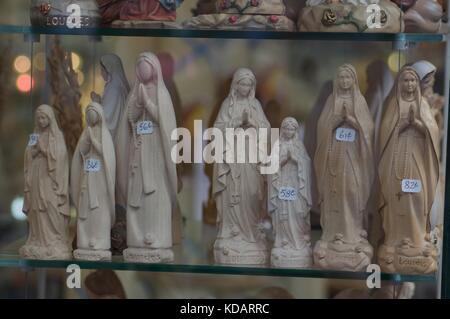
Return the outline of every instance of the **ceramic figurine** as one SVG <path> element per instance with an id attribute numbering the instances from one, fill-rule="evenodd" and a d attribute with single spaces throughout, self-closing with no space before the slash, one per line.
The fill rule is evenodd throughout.
<path id="1" fill-rule="evenodd" d="M 207 14 L 201 14 L 190 19 L 184 23 L 184 28 L 207 29 L 220 29 L 247 30 L 251 29 L 256 30 L 268 30 L 291 31 L 296 31 L 295 21 L 297 15 L 297 11 L 288 9 L 284 0 L 214 0 L 215 4 L 215 12 Z"/>
<path id="2" fill-rule="evenodd" d="M 113 141 L 109 132 L 102 106 L 95 102 L 91 102 L 86 111 L 86 120 L 87 126 L 81 136 L 74 154 L 71 171 L 71 189 L 72 199 L 77 210 L 77 250 L 73 251 L 75 259 L 96 260 L 111 260 L 111 244 L 110 233 L 115 221 L 115 185 L 116 165 Z"/>
<path id="3" fill-rule="evenodd" d="M 114 54 L 108 54 L 100 57 L 101 73 L 105 83 L 102 97 L 94 92 L 91 93 L 92 100 L 102 105 L 106 123 L 114 143 L 116 143 L 116 137 L 119 125 L 125 110 L 126 102 L 130 89 L 120 57 Z M 121 255 L 126 246 L 126 203 L 124 198 L 126 197 L 126 190 L 121 189 L 117 184 L 115 197 L 116 199 L 116 222 L 113 226 L 111 233 L 111 248 L 113 255 Z"/>
<path id="4" fill-rule="evenodd" d="M 111 25 L 117 27 L 134 27 L 147 28 L 170 27 L 179 27 L 175 22 L 176 18 L 176 9 L 179 7 L 183 0 L 97 0 L 102 17 L 103 24 Z"/>
<path id="5" fill-rule="evenodd" d="M 439 177 L 439 161 L 438 156 L 439 130 L 428 103 L 422 95 L 419 76 L 413 68 L 405 67 L 398 74 L 394 88 L 395 92 L 387 101 L 380 132 L 378 172 L 380 181 L 380 195 L 378 207 L 383 220 L 384 240 L 378 252 L 378 261 L 383 271 L 416 274 L 433 273 L 437 267 L 437 251 L 430 238 L 430 212 L 436 193 Z"/>
<path id="6" fill-rule="evenodd" d="M 395 3 L 404 11 L 404 16 L 405 32 L 416 33 L 448 33 L 448 25 L 441 20 L 445 14 L 442 5 L 436 0 L 391 0 Z"/>
<path id="7" fill-rule="evenodd" d="M 311 191 L 311 161 L 299 136 L 299 124 L 293 117 L 284 118 L 281 126 L 280 147 L 280 170 L 269 177 L 269 213 L 271 213 L 275 240 L 271 255 L 271 265 L 277 267 L 284 267 L 303 268 L 312 266 L 312 257 L 310 231 L 311 229 L 309 212 L 312 204 Z"/>
<path id="8" fill-rule="evenodd" d="M 94 91 L 91 94 L 92 100 L 102 105 L 104 112 L 105 120 L 114 142 L 116 138 L 116 133 L 125 108 L 126 102 L 130 88 L 120 57 L 114 54 L 108 54 L 100 57 L 101 73 L 105 83 L 105 84 L 102 96 L 97 95 Z"/>
<path id="9" fill-rule="evenodd" d="M 136 69 L 137 78 L 134 87 L 130 93 L 126 109 L 127 115 L 123 117 L 118 139 L 118 162 L 120 166 L 118 172 L 121 184 L 125 184 L 128 190 L 127 199 L 127 248 L 124 252 L 125 261 L 150 263 L 157 262 L 171 262 L 174 258 L 172 247 L 172 213 L 176 200 L 178 186 L 176 166 L 171 157 L 171 150 L 175 144 L 171 139 L 171 134 L 176 128 L 176 122 L 173 105 L 168 91 L 163 80 L 162 70 L 158 58 L 151 53 L 142 53 L 137 60 Z"/>
<path id="10" fill-rule="evenodd" d="M 100 25 L 101 19 L 97 4 L 94 0 L 31 0 L 30 11 L 31 26 L 48 27 L 58 27 L 71 29 L 76 28 L 93 28 Z M 75 8 L 70 7 L 70 5 L 78 5 L 80 9 L 80 25 L 73 24 L 75 20 L 73 18 Z"/>
<path id="11" fill-rule="evenodd" d="M 445 133 L 444 128 L 444 117 L 443 110 L 445 105 L 445 101 L 444 97 L 434 92 L 435 77 L 437 69 L 433 64 L 427 61 L 422 60 L 413 64 L 412 66 L 416 71 L 419 76 L 422 95 L 427 101 L 430 107 L 430 109 L 437 123 L 440 133 L 440 140 L 442 141 Z M 437 153 L 440 154 L 440 148 Z"/>
<path id="12" fill-rule="evenodd" d="M 367 206 L 374 177 L 373 141 L 374 133 L 374 125 L 366 102 L 360 91 L 356 72 L 353 66 L 347 64 L 339 67 L 332 94 L 328 99 L 317 124 L 317 145 L 314 160 L 315 171 L 319 196 L 318 201 L 321 213 L 320 219 L 323 232 L 320 241 L 314 246 L 314 262 L 316 266 L 340 270 L 361 271 L 371 262 L 373 250 L 368 241 L 365 222 L 367 218 Z"/>
<path id="13" fill-rule="evenodd" d="M 63 135 L 59 128 L 52 108 L 47 105 L 42 105 L 37 108 L 35 116 L 36 124 L 35 131 L 30 137 L 25 153 L 24 181 L 24 201 L 23 212 L 27 215 L 29 227 L 28 238 L 25 245 L 20 248 L 20 255 L 25 258 L 38 259 L 71 259 L 72 252 L 68 230 L 70 220 L 69 203 L 69 159 Z"/>
<path id="14" fill-rule="evenodd" d="M 216 263 L 223 264 L 265 265 L 269 260 L 268 244 L 262 227 L 266 212 L 264 206 L 266 194 L 263 177 L 260 173 L 258 164 L 248 163 L 237 163 L 235 157 L 231 163 L 225 160 L 224 163 L 215 163 L 213 177 L 213 196 L 215 200 L 218 213 L 217 221 L 218 233 L 214 246 L 214 255 Z M 235 72 L 228 97 L 223 102 L 213 127 L 219 128 L 225 135 L 226 128 L 270 128 L 259 101 L 255 98 L 256 80 L 254 75 L 249 69 L 241 68 Z M 248 157 L 248 146 L 244 156 Z"/>
<path id="15" fill-rule="evenodd" d="M 393 3 L 389 0 L 308 0 L 305 8 L 301 11 L 298 22 L 298 27 L 300 31 L 311 32 L 357 32 L 395 33 L 403 31 L 402 15 L 402 11 Z M 378 18 L 376 20 L 376 11 L 372 11 L 373 18 L 371 21 L 367 12 L 372 12 L 369 6 L 373 4 L 379 5 L 380 9 Z"/>

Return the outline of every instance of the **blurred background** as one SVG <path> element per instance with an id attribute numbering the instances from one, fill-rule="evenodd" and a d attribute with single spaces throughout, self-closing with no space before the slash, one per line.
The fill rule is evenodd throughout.
<path id="1" fill-rule="evenodd" d="M 80 88 L 66 87 L 80 93 L 79 106 L 83 110 L 90 101 L 90 93 L 94 91 L 101 95 L 104 85 L 100 70 L 99 59 L 103 54 L 114 53 L 121 57 L 130 85 L 135 81 L 134 64 L 140 52 L 150 51 L 159 55 L 162 64 L 166 82 L 176 109 L 178 126 L 193 130 L 194 120 L 203 120 L 203 130 L 214 121 L 221 103 L 228 94 L 232 75 L 238 67 L 247 67 L 253 70 L 257 79 L 257 95 L 272 126 L 277 128 L 285 116 L 294 116 L 300 123 L 305 123 L 315 106 L 321 104 L 330 91 L 330 82 L 341 64 L 350 63 L 357 69 L 361 90 L 368 100 L 373 98 L 374 83 L 385 83 L 384 93 L 389 90 L 393 80 L 401 65 L 427 59 L 437 67 L 435 92 L 444 95 L 445 43 L 418 43 L 408 50 L 400 50 L 391 42 L 367 42 L 217 39 L 62 36 L 43 36 L 32 38 L 19 34 L 1 34 L 0 35 L 0 248 L 1 254 L 17 255 L 17 250 L 24 241 L 27 233 L 26 216 L 22 213 L 23 195 L 23 156 L 28 137 L 33 129 L 33 109 L 43 103 L 51 104 L 54 98 L 53 85 L 59 79 L 50 68 L 48 58 L 55 57 L 55 48 L 66 53 L 74 71 L 73 75 Z M 118 285 L 111 288 L 116 297 L 145 298 L 239 298 L 255 297 L 330 298 L 350 287 L 356 295 L 367 296 L 365 281 L 239 276 L 154 273 L 126 271 L 98 272 L 83 270 L 83 280 L 88 276 L 96 286 L 117 281 Z M 212 262 L 211 248 L 215 238 L 215 209 L 209 199 L 211 168 L 201 164 L 183 165 L 178 170 L 184 186 L 178 197 L 183 219 L 183 244 L 176 248 L 178 262 L 203 264 Z M 0 298 L 95 298 L 102 294 L 90 292 L 88 283 L 80 289 L 67 290 L 65 269 L 20 270 L 12 268 L 0 268 Z M 0 1 L 0 24 L 29 25 L 29 4 L 27 0 Z M 437 288 L 433 283 L 420 283 L 413 287 L 406 285 L 386 286 L 386 296 L 411 293 L 417 298 L 436 298 Z M 189 16 L 197 0 L 186 0 L 176 13 L 181 21 Z M 312 217 L 315 238 L 319 237 L 317 213 L 313 212 Z M 75 231 L 75 219 L 71 231 Z"/>

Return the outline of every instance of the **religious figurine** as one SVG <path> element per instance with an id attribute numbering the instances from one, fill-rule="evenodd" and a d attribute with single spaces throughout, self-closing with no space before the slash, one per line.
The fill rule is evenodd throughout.
<path id="1" fill-rule="evenodd" d="M 116 143 L 116 137 L 119 125 L 125 110 L 126 102 L 130 89 L 120 57 L 114 54 L 106 54 L 100 58 L 101 72 L 105 84 L 102 96 L 100 96 L 94 92 L 91 93 L 92 100 L 102 105 L 106 123 L 114 143 Z M 111 247 L 113 255 L 121 255 L 126 246 L 126 203 L 124 199 L 126 196 L 126 190 L 122 190 L 117 184 L 116 191 L 116 203 L 115 207 L 116 213 L 116 222 L 111 231 Z"/>
<path id="2" fill-rule="evenodd" d="M 302 9 L 298 22 L 298 27 L 300 31 L 309 32 L 356 32 L 397 33 L 403 31 L 402 12 L 396 5 L 389 0 L 308 0 L 306 7 Z M 370 7 L 375 4 L 377 7 Z"/>
<path id="3" fill-rule="evenodd" d="M 115 27 L 141 27 L 145 28 L 172 27 L 177 28 L 178 26 L 175 21 L 176 19 L 176 10 L 184 0 L 97 0 L 102 18 L 102 23 L 108 25 L 110 24 Z"/>
<path id="4" fill-rule="evenodd" d="M 448 25 L 441 20 L 445 14 L 442 5 L 436 0 L 391 0 L 395 3 L 404 11 L 404 16 L 405 32 L 414 33 L 448 33 Z"/>
<path id="5" fill-rule="evenodd" d="M 226 157 L 230 157 L 225 149 L 225 159 L 223 163 L 215 163 L 213 177 L 213 196 L 215 200 L 218 213 L 217 221 L 218 231 L 217 238 L 214 245 L 214 255 L 216 263 L 227 264 L 264 265 L 269 261 L 268 244 L 263 231 L 263 223 L 266 216 L 265 204 L 266 194 L 263 176 L 260 172 L 260 163 L 252 163 L 248 160 L 249 154 L 249 147 L 245 147 L 245 154 L 235 154 L 231 162 Z M 224 134 L 227 128 L 235 129 L 240 128 L 270 129 L 270 126 L 264 114 L 259 101 L 255 98 L 256 80 L 254 75 L 249 69 L 241 68 L 236 71 L 233 78 L 229 95 L 223 102 L 213 127 L 220 129 Z M 242 163 L 237 163 L 236 157 L 245 155 L 246 161 Z M 259 140 L 258 146 L 262 145 L 265 141 Z"/>
<path id="6" fill-rule="evenodd" d="M 126 109 L 127 115 L 123 117 L 118 139 L 118 174 L 122 187 L 127 187 L 127 249 L 123 251 L 125 261 L 150 263 L 157 262 L 171 262 L 174 258 L 172 247 L 172 212 L 176 203 L 176 196 L 178 188 L 176 165 L 171 157 L 171 151 L 175 144 L 171 139 L 171 134 L 176 128 L 176 122 L 174 110 L 170 96 L 164 82 L 160 63 L 157 57 L 151 53 L 142 53 L 137 60 L 136 71 L 137 78 L 134 87 L 130 93 Z"/>
<path id="7" fill-rule="evenodd" d="M 427 101 L 430 107 L 431 112 L 437 123 L 440 133 L 440 140 L 441 142 L 445 134 L 444 129 L 444 117 L 443 110 L 445 105 L 445 101 L 444 97 L 439 94 L 434 92 L 435 77 L 437 69 L 433 64 L 425 60 L 421 60 L 413 64 L 412 66 L 415 70 L 419 76 L 422 95 Z M 440 148 L 437 153 L 440 154 Z"/>
<path id="8" fill-rule="evenodd" d="M 57 27 L 70 29 L 77 28 L 94 28 L 100 25 L 101 19 L 99 9 L 95 0 L 31 0 L 30 9 L 30 20 L 32 26 L 47 27 Z M 77 20 L 73 18 L 76 8 L 79 8 L 80 19 L 78 20 L 79 24 L 77 24 Z M 71 7 L 71 5 L 76 5 L 79 7 Z"/>
<path id="9" fill-rule="evenodd" d="M 346 64 L 339 68 L 334 84 L 333 93 L 329 96 L 318 122 L 317 131 L 317 145 L 314 160 L 315 171 L 319 196 L 318 201 L 321 213 L 322 238 L 316 244 L 314 248 L 314 264 L 322 268 L 329 268 L 341 270 L 362 271 L 371 261 L 373 250 L 367 239 L 368 235 L 366 230 L 367 206 L 374 177 L 373 143 L 374 133 L 374 124 L 366 102 L 360 91 L 356 72 L 353 66 Z"/>
<path id="10" fill-rule="evenodd" d="M 113 141 L 109 132 L 102 106 L 95 102 L 91 102 L 86 111 L 86 120 L 87 126 L 81 136 L 74 154 L 71 171 L 71 189 L 72 199 L 77 210 L 77 248 L 74 252 L 74 257 L 78 259 L 93 260 L 111 260 L 111 244 L 110 233 L 115 221 L 115 185 L 116 165 Z"/>
<path id="11" fill-rule="evenodd" d="M 311 229 L 309 212 L 312 204 L 311 191 L 311 161 L 299 136 L 299 124 L 294 118 L 290 117 L 284 119 L 281 125 L 280 148 L 280 169 L 269 178 L 269 213 L 271 213 L 275 240 L 271 255 L 271 265 L 277 267 L 283 267 L 304 268 L 312 266 L 312 257 L 310 231 Z"/>
<path id="12" fill-rule="evenodd" d="M 404 67 L 398 75 L 396 81 L 393 94 L 387 101 L 380 132 L 378 172 L 380 181 L 380 192 L 378 209 L 382 216 L 384 236 L 382 244 L 378 252 L 378 261 L 383 271 L 413 274 L 433 273 L 437 267 L 437 251 L 430 238 L 430 212 L 436 193 L 439 177 L 439 161 L 438 156 L 439 130 L 428 103 L 422 95 L 419 76 L 412 67 Z"/>
<path id="13" fill-rule="evenodd" d="M 36 127 L 34 133 L 30 137 L 25 153 L 24 182 L 24 201 L 23 212 L 28 216 L 29 231 L 28 238 L 25 245 L 20 248 L 20 255 L 25 258 L 36 259 L 68 259 L 72 258 L 72 252 L 68 230 L 70 220 L 69 203 L 69 159 L 63 135 L 58 126 L 53 109 L 47 105 L 42 105 L 37 108 L 35 115 Z"/>
<path id="14" fill-rule="evenodd" d="M 292 10 L 286 5 L 286 1 L 290 2 L 292 0 L 214 0 L 215 4 L 215 8 L 214 12 L 202 14 L 195 16 L 184 23 L 184 28 L 205 29 L 258 30 L 296 31 L 295 22 L 298 14 L 296 10 Z"/>

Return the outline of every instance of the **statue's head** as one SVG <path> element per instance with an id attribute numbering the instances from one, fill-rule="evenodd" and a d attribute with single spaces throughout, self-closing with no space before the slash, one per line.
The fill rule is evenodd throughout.
<path id="1" fill-rule="evenodd" d="M 100 117 L 96 110 L 93 108 L 89 108 L 86 113 L 86 120 L 87 124 L 89 127 L 93 127 L 99 123 Z"/>
<path id="2" fill-rule="evenodd" d="M 295 137 L 299 129 L 299 125 L 297 121 L 297 120 L 292 117 L 288 117 L 283 120 L 281 127 L 281 133 L 284 139 L 289 140 Z"/>

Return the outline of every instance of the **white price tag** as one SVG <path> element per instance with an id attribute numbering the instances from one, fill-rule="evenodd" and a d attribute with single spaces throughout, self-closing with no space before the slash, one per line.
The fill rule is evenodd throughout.
<path id="1" fill-rule="evenodd" d="M 101 168 L 101 164 L 99 160 L 97 159 L 87 159 L 85 162 L 85 171 L 88 172 L 96 172 L 100 171 Z"/>
<path id="2" fill-rule="evenodd" d="M 412 179 L 403 179 L 402 182 L 402 192 L 407 193 L 417 193 L 421 192 L 422 185 L 420 180 Z"/>
<path id="3" fill-rule="evenodd" d="M 39 134 L 37 134 L 33 133 L 35 134 L 30 134 L 28 144 L 28 146 L 33 146 L 37 144 L 39 138 Z"/>
<path id="4" fill-rule="evenodd" d="M 279 199 L 287 201 L 292 201 L 297 199 L 297 193 L 295 189 L 291 187 L 281 187 L 279 191 L 279 196 L 278 194 Z"/>
<path id="5" fill-rule="evenodd" d="M 153 132 L 153 125 L 152 121 L 139 121 L 137 127 L 137 134 L 140 135 L 152 134 Z"/>
<path id="6" fill-rule="evenodd" d="M 356 132 L 354 129 L 350 128 L 345 128 L 341 127 L 336 129 L 336 140 L 344 142 L 355 142 Z"/>

